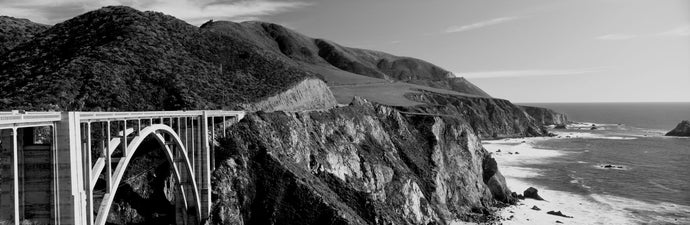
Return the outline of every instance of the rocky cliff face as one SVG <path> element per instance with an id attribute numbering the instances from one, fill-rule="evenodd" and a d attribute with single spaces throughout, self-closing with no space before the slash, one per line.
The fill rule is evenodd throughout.
<path id="1" fill-rule="evenodd" d="M 690 122 L 687 120 L 683 120 L 672 130 L 667 133 L 666 136 L 686 136 L 690 137 Z"/>
<path id="2" fill-rule="evenodd" d="M 447 224 L 459 221 L 480 221 L 488 219 L 486 214 L 491 207 L 503 202 L 509 203 L 514 201 L 490 154 L 482 148 L 478 137 L 463 118 L 403 114 L 392 108 L 374 104 L 357 98 L 351 106 L 316 112 L 287 113 L 283 112 L 249 114 L 239 123 L 228 130 L 228 138 L 220 141 L 217 157 L 219 167 L 214 171 L 213 184 L 214 203 L 210 224 Z"/>
<path id="3" fill-rule="evenodd" d="M 321 80 L 311 78 L 313 79 L 306 79 L 286 91 L 270 97 L 264 100 L 249 104 L 244 105 L 245 110 L 252 111 L 300 111 L 305 110 L 328 109 L 336 106 L 337 102 L 328 86 Z"/>
<path id="4" fill-rule="evenodd" d="M 569 123 L 566 115 L 561 113 L 556 112 L 553 110 L 545 108 L 529 106 L 518 106 L 521 108 L 529 115 L 534 118 L 536 123 L 540 125 L 564 125 Z"/>
<path id="5" fill-rule="evenodd" d="M 483 138 L 517 137 L 534 136 L 539 136 L 546 135 L 548 132 L 530 116 L 519 107 L 506 100 L 490 98 L 478 98 L 429 92 L 424 92 L 420 93 L 411 93 L 406 95 L 406 98 L 426 104 L 421 106 L 405 108 L 409 113 L 435 115 L 447 118 L 451 118 L 455 117 L 460 118 L 467 122 L 477 135 Z"/>

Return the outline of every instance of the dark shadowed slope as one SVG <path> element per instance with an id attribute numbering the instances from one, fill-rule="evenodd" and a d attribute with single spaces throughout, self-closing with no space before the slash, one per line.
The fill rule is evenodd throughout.
<path id="1" fill-rule="evenodd" d="M 8 51 L 13 48 L 19 44 L 28 40 L 35 36 L 37 34 L 49 28 L 49 26 L 32 22 L 26 19 L 22 19 L 4 16 L 0 16 L 0 55 Z"/>
<path id="2" fill-rule="evenodd" d="M 226 106 L 235 108 L 242 103 L 252 102 L 272 96 L 313 75 L 282 56 L 247 43 L 241 38 L 205 31 L 173 17 L 154 12 L 143 12 L 127 7 L 107 7 L 81 15 L 56 25 L 30 40 L 6 53 L 0 60 L 0 109 L 65 110 L 148 110 L 175 109 L 203 109 L 220 108 Z"/>
<path id="3" fill-rule="evenodd" d="M 206 23 L 200 28 L 241 38 L 265 49 L 279 53 L 302 64 L 305 69 L 320 74 L 328 81 L 330 86 L 381 83 L 389 83 L 393 81 L 399 81 L 431 87 L 445 89 L 467 94 L 488 97 L 489 95 L 463 78 L 457 78 L 450 72 L 423 60 L 407 57 L 400 57 L 381 52 L 369 50 L 345 47 L 327 40 L 311 38 L 288 29 L 279 25 L 260 22 L 250 22 L 236 23 L 224 21 Z"/>

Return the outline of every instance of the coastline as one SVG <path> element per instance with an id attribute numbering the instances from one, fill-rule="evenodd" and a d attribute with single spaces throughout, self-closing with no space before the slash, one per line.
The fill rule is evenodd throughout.
<path id="1" fill-rule="evenodd" d="M 558 138 L 616 139 L 635 139 L 635 137 L 627 136 L 609 136 L 588 132 L 563 130 L 554 132 L 556 136 L 550 137 L 514 138 L 482 141 L 484 148 L 491 153 L 498 163 L 501 172 L 505 178 L 509 188 L 514 192 L 522 194 L 525 189 L 533 187 L 538 189 L 538 194 L 546 200 L 542 201 L 528 198 L 520 201 L 515 205 L 504 208 L 498 211 L 497 215 L 502 219 L 501 224 L 554 224 L 558 223 L 569 224 L 644 224 L 654 221 L 664 224 L 677 224 L 690 223 L 690 219 L 681 221 L 676 218 L 668 218 L 652 217 L 632 212 L 633 211 L 642 211 L 654 209 L 673 213 L 678 212 L 682 214 L 690 213 L 690 207 L 666 203 L 655 204 L 619 197 L 600 194 L 581 194 L 555 190 L 532 182 L 528 179 L 543 176 L 542 171 L 533 167 L 533 165 L 550 163 L 551 158 L 566 156 L 571 153 L 561 150 L 537 148 L 536 144 L 542 141 Z M 546 214 L 549 211 L 560 211 L 571 218 Z M 577 179 L 565 180 L 563 182 L 578 183 Z M 541 210 L 533 210 L 533 206 L 537 207 Z"/>

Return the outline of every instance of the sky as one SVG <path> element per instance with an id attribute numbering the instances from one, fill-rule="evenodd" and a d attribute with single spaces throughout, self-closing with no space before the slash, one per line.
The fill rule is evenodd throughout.
<path id="1" fill-rule="evenodd" d="M 454 0 L 346 0 L 65 0 L 0 0 L 0 14 L 30 19 L 44 24 L 55 24 L 88 11 L 108 5 L 127 5 L 142 10 L 158 11 L 175 16 L 197 26 L 210 19 L 238 21 L 259 20 L 277 23 L 313 37 L 328 39 L 346 46 L 378 50 L 398 55 L 415 57 L 431 62 L 468 79 L 493 96 L 520 102 L 690 102 L 690 0 L 488 0 L 476 1 Z"/>

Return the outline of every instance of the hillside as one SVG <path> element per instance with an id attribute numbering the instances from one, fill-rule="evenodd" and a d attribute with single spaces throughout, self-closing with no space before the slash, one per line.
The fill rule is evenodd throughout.
<path id="1" fill-rule="evenodd" d="M 26 19 L 22 19 L 5 16 L 0 16 L 0 55 L 8 51 L 16 46 L 21 43 L 29 40 L 39 33 L 49 28 L 49 26 L 32 22 Z"/>
<path id="2" fill-rule="evenodd" d="M 415 92 L 411 89 L 429 87 L 454 91 L 458 93 L 484 97 L 489 97 L 488 94 L 463 78 L 456 78 L 451 72 L 425 61 L 409 57 L 401 57 L 377 51 L 345 47 L 327 40 L 312 38 L 275 24 L 254 21 L 250 22 L 236 23 L 224 21 L 217 21 L 204 23 L 200 28 L 224 34 L 235 36 L 268 50 L 281 54 L 301 64 L 305 69 L 322 75 L 325 80 L 332 86 L 351 85 L 349 86 L 379 84 L 383 86 L 394 81 L 401 81 L 412 85 L 406 85 L 407 92 Z M 340 92 L 335 91 L 336 98 Z"/>
<path id="3" fill-rule="evenodd" d="M 106 7 L 79 16 L 51 27 L 40 35 L 12 49 L 0 61 L 0 109 L 63 110 L 151 110 L 241 108 L 241 104 L 259 101 L 282 92 L 306 79 L 316 78 L 315 74 L 300 69 L 299 65 L 271 52 L 258 48 L 232 36 L 206 32 L 181 20 L 156 12 L 143 12 L 127 7 Z"/>

